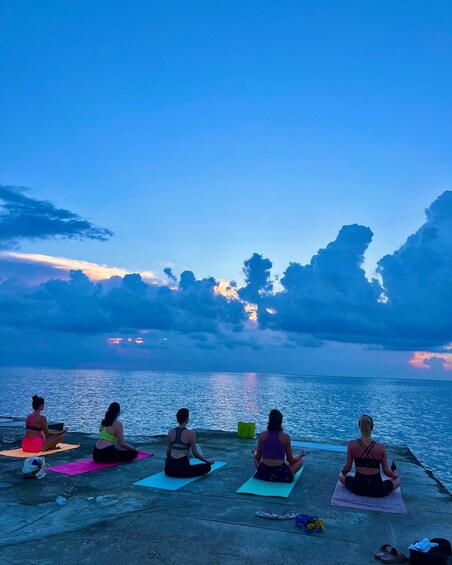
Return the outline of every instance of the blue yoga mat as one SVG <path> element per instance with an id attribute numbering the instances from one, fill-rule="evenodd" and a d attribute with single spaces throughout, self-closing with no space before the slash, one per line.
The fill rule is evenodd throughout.
<path id="1" fill-rule="evenodd" d="M 310 442 L 292 441 L 292 446 L 300 448 L 309 448 L 329 451 L 340 452 L 346 453 L 347 448 L 345 446 L 333 444 L 321 443 Z"/>
<path id="2" fill-rule="evenodd" d="M 167 477 L 163 471 L 157 474 L 150 476 L 134 483 L 136 485 L 151 488 L 174 491 L 202 477 L 182 478 Z M 209 474 L 218 469 L 224 466 L 227 462 L 216 461 L 212 466 Z M 197 464 L 201 461 L 191 459 L 190 464 Z"/>
<path id="3" fill-rule="evenodd" d="M 276 497 L 287 498 L 290 494 L 293 488 L 304 469 L 303 466 L 296 474 L 292 483 L 283 483 L 264 481 L 256 479 L 252 476 L 236 491 L 237 493 L 259 495 L 257 496 Z"/>

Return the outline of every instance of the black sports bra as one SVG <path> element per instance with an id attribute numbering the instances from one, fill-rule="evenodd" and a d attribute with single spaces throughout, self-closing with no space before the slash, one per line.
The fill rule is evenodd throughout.
<path id="1" fill-rule="evenodd" d="M 174 440 L 170 442 L 170 445 L 172 449 L 182 450 L 185 451 L 189 451 L 190 449 L 190 443 L 186 443 L 182 441 L 181 437 L 182 433 L 186 428 L 181 428 L 177 427 L 176 429 L 175 427 L 176 435 L 176 436 Z"/>
<path id="2" fill-rule="evenodd" d="M 358 458 L 354 457 L 355 468 L 356 467 L 372 468 L 379 469 L 380 467 L 380 461 L 376 459 L 371 452 L 373 447 L 377 443 L 373 440 L 369 446 L 365 446 L 361 439 L 357 439 L 358 444 L 359 444 L 363 451 L 362 456 Z"/>

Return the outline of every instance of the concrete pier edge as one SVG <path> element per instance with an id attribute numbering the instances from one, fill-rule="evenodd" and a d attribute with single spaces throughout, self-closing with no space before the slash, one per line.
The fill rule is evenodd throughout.
<path id="1" fill-rule="evenodd" d="M 345 454 L 319 449 L 306 449 L 305 471 L 287 499 L 265 498 L 236 494 L 237 490 L 253 473 L 250 451 L 256 441 L 240 439 L 232 432 L 197 430 L 198 441 L 202 444 L 204 455 L 227 462 L 226 466 L 176 491 L 164 491 L 139 487 L 132 483 L 163 470 L 166 442 L 164 435 L 126 437 L 142 450 L 155 452 L 153 457 L 106 470 L 71 477 L 50 472 L 41 480 L 23 480 L 21 474 L 23 460 L 0 456 L 0 563 L 110 563 L 114 560 L 131 563 L 231 563 L 341 563 L 348 564 L 375 563 L 374 554 L 382 544 L 388 543 L 407 553 L 408 544 L 425 537 L 452 537 L 452 496 L 445 486 L 423 467 L 414 454 L 405 446 L 388 446 L 388 458 L 396 460 L 402 483 L 403 498 L 408 510 L 408 514 L 391 514 L 331 506 L 330 501 Z M 256 517 L 254 513 L 264 507 L 279 513 L 290 510 L 318 516 L 325 521 L 325 532 L 311 536 L 302 533 L 292 521 L 272 521 Z M 47 464 L 54 465 L 89 457 L 97 437 L 89 434 L 69 433 L 67 442 L 82 444 L 79 449 L 46 456 Z M 18 427 L 3 422 L 0 428 L 0 440 L 6 434 L 21 435 Z M 0 443 L 2 449 L 18 447 L 18 442 L 11 445 Z M 316 441 L 303 436 L 302 441 Z"/>

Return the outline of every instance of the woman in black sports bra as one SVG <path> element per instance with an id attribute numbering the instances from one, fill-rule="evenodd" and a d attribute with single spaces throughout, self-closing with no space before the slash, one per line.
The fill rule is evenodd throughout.
<path id="1" fill-rule="evenodd" d="M 198 450 L 196 443 L 196 436 L 194 431 L 187 428 L 189 417 L 189 410 L 186 408 L 180 408 L 176 415 L 178 426 L 172 429 L 168 432 L 168 438 L 167 457 L 165 463 L 165 474 L 169 476 L 181 478 L 188 478 L 200 476 L 209 473 L 214 460 L 206 459 Z M 195 458 L 203 462 L 199 464 L 190 464 L 189 457 L 190 448 Z"/>
<path id="2" fill-rule="evenodd" d="M 361 438 L 348 442 L 347 449 L 347 460 L 345 465 L 340 472 L 339 479 L 344 486 L 354 493 L 361 496 L 368 496 L 378 498 L 384 497 L 400 486 L 400 480 L 397 473 L 388 468 L 386 450 L 383 444 L 373 441 L 371 435 L 373 428 L 373 419 L 367 415 L 362 415 L 359 420 L 359 428 L 361 432 Z M 351 470 L 354 461 L 355 467 L 355 476 L 346 476 Z M 380 464 L 384 474 L 390 479 L 383 480 L 380 473 Z"/>

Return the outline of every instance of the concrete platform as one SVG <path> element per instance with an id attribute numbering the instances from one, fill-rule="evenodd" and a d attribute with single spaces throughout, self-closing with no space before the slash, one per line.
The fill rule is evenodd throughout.
<path id="1" fill-rule="evenodd" d="M 288 499 L 265 498 L 235 494 L 237 490 L 253 473 L 250 451 L 256 441 L 238 439 L 235 434 L 224 432 L 196 432 L 204 454 L 227 462 L 226 466 L 174 492 L 135 487 L 133 482 L 163 470 L 166 440 L 161 437 L 127 437 L 129 441 L 143 450 L 155 452 L 154 457 L 106 470 L 71 477 L 50 472 L 41 480 L 23 480 L 21 474 L 23 460 L 0 457 L 0 564 L 36 563 L 43 564 L 89 563 L 104 564 L 116 563 L 257 564 L 305 563 L 310 564 L 375 564 L 373 553 L 384 543 L 391 543 L 406 553 L 408 544 L 425 537 L 452 537 L 452 498 L 449 492 L 424 469 L 406 447 L 388 448 L 389 458 L 396 460 L 401 477 L 403 496 L 408 511 L 406 515 L 365 511 L 329 506 L 338 473 L 344 462 L 344 454 L 313 448 L 306 450 L 305 470 Z M 253 512 L 263 507 L 281 514 L 288 509 L 319 516 L 325 520 L 325 532 L 310 536 L 305 534 L 291 521 L 271 521 L 256 517 Z M 67 436 L 67 442 L 82 444 L 82 448 L 47 456 L 47 462 L 53 465 L 90 456 L 95 436 L 73 433 Z M 17 435 L 18 431 L 13 425 L 10 429 L 2 427 L 2 435 L 9 432 Z M 60 495 L 67 500 L 62 506 L 55 501 Z"/>

